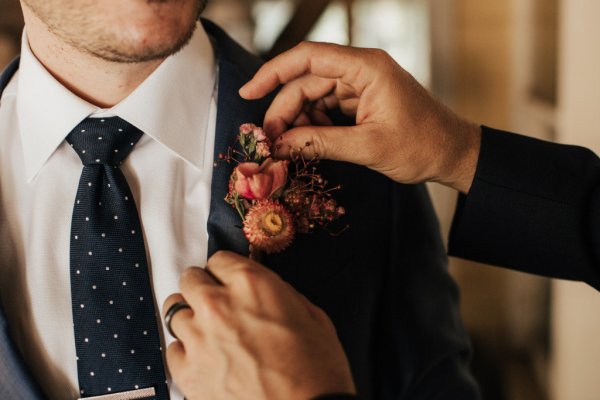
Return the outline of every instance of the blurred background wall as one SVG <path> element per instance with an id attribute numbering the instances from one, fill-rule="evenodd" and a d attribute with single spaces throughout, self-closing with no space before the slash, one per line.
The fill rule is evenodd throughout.
<path id="1" fill-rule="evenodd" d="M 593 0 L 513 0 L 494 2 L 467 0 L 212 0 L 205 15 L 218 22 L 248 49 L 268 59 L 304 39 L 326 41 L 385 49 L 423 84 L 457 112 L 483 124 L 524 133 L 544 139 L 585 145 L 600 153 L 600 25 L 596 22 L 600 11 L 600 2 Z M 474 371 L 482 385 L 485 399 L 562 400 L 595 400 L 600 398 L 600 339 L 600 294 L 583 284 L 555 281 L 451 259 L 451 271 L 461 286 L 463 315 L 475 346 Z M 17 0 L 0 0 L 0 66 L 5 65 L 18 51 L 22 21 Z M 456 198 L 455 193 L 438 186 L 430 186 L 443 236 L 447 236 Z"/>

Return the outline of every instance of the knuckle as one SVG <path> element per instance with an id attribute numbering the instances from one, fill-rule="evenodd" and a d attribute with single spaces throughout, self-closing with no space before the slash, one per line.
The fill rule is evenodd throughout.
<path id="1" fill-rule="evenodd" d="M 232 261 L 231 265 L 233 270 L 235 270 L 236 274 L 236 275 L 241 271 L 248 269 L 253 269 L 254 267 L 253 263 L 250 259 L 240 256 L 233 261 Z"/>
<path id="2" fill-rule="evenodd" d="M 195 290 L 194 294 L 196 302 L 195 303 L 197 306 L 197 311 L 205 316 L 216 316 L 221 314 L 223 307 L 227 302 L 227 297 L 219 290 L 215 290 L 215 288 L 200 288 Z"/>
<path id="3" fill-rule="evenodd" d="M 380 70 L 389 68 L 390 66 L 395 64 L 395 62 L 391 56 L 385 51 L 381 49 L 377 48 L 372 48 L 368 49 L 364 49 L 366 58 L 365 59 L 370 67 Z"/>
<path id="4" fill-rule="evenodd" d="M 306 51 L 311 49 L 313 45 L 313 43 L 309 41 L 303 40 L 296 45 L 296 49 L 297 49 L 300 51 Z"/>
<path id="5" fill-rule="evenodd" d="M 315 157 L 323 159 L 327 159 L 329 157 L 329 153 L 331 152 L 335 153 L 335 148 L 328 149 L 328 144 L 325 140 L 323 136 L 319 134 L 315 129 L 311 133 L 310 143 L 312 143 L 313 150 Z M 329 143 L 329 146 L 335 146 L 335 144 Z"/>
<path id="6" fill-rule="evenodd" d="M 251 266 L 246 265 L 238 270 L 236 276 L 236 283 L 240 286 L 246 289 L 252 289 L 258 286 L 262 280 L 261 274 L 259 270 Z"/>
<path id="7" fill-rule="evenodd" d="M 335 45 L 330 44 L 328 43 L 318 42 L 307 40 L 303 40 L 296 45 L 295 48 L 297 51 L 302 52 L 307 54 L 309 58 L 313 55 L 327 50 L 331 50 Z"/>
<path id="8" fill-rule="evenodd" d="M 389 54 L 385 51 L 379 48 L 372 48 L 371 51 L 373 57 L 381 59 L 387 59 L 389 58 Z"/>
<path id="9" fill-rule="evenodd" d="M 202 288 L 198 290 L 198 300 L 203 304 L 207 304 L 211 305 L 220 303 L 223 299 L 223 294 L 219 291 L 212 288 Z"/>
<path id="10" fill-rule="evenodd" d="M 209 261 L 217 261 L 224 258 L 228 256 L 229 252 L 224 250 L 217 250 L 209 259 Z"/>
<path id="11" fill-rule="evenodd" d="M 218 257 L 228 253 L 228 251 L 224 250 L 217 250 L 213 255 L 213 257 Z"/>
<path id="12" fill-rule="evenodd" d="M 379 48 L 369 48 L 365 49 L 361 49 L 361 50 L 367 57 L 367 58 L 372 60 L 376 62 L 381 62 L 386 60 L 390 57 L 389 56 L 387 52 Z"/>

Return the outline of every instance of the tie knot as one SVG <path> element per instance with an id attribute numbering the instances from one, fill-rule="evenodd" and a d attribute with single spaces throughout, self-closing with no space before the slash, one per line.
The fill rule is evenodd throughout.
<path id="1" fill-rule="evenodd" d="M 91 164 L 98 164 L 119 165 L 129 154 L 143 133 L 138 129 L 124 120 L 118 117 L 112 117 L 110 118 L 87 118 L 75 127 L 69 134 L 66 139 L 81 159 L 84 165 Z"/>

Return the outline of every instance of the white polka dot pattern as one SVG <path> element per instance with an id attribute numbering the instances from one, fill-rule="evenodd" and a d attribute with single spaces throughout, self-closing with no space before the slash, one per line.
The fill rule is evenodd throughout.
<path id="1" fill-rule="evenodd" d="M 71 285 L 80 392 L 86 397 L 150 387 L 154 387 L 156 391 L 155 399 L 169 399 L 168 389 L 166 384 L 157 324 L 157 314 L 153 301 L 139 301 L 144 298 L 152 298 L 150 280 L 140 222 L 130 189 L 118 165 L 125 159 L 143 133 L 117 116 L 101 120 L 88 118 L 81 123 L 68 135 L 67 140 L 84 164 L 73 212 L 71 239 Z"/>

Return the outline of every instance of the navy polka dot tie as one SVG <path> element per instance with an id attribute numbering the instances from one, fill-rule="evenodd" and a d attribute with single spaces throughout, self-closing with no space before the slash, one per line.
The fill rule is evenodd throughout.
<path id="1" fill-rule="evenodd" d="M 134 198 L 119 166 L 131 151 L 143 133 L 132 125 L 117 117 L 103 119 L 89 118 L 80 123 L 67 137 L 67 141 L 80 157 L 84 165 L 79 184 L 73 212 L 71 232 L 70 263 L 72 303 L 80 391 L 82 398 L 133 391 L 132 398 L 169 399 L 166 382 L 155 307 L 151 287 L 143 236 Z M 151 393 L 154 388 L 155 395 L 146 397 L 143 393 Z"/>

